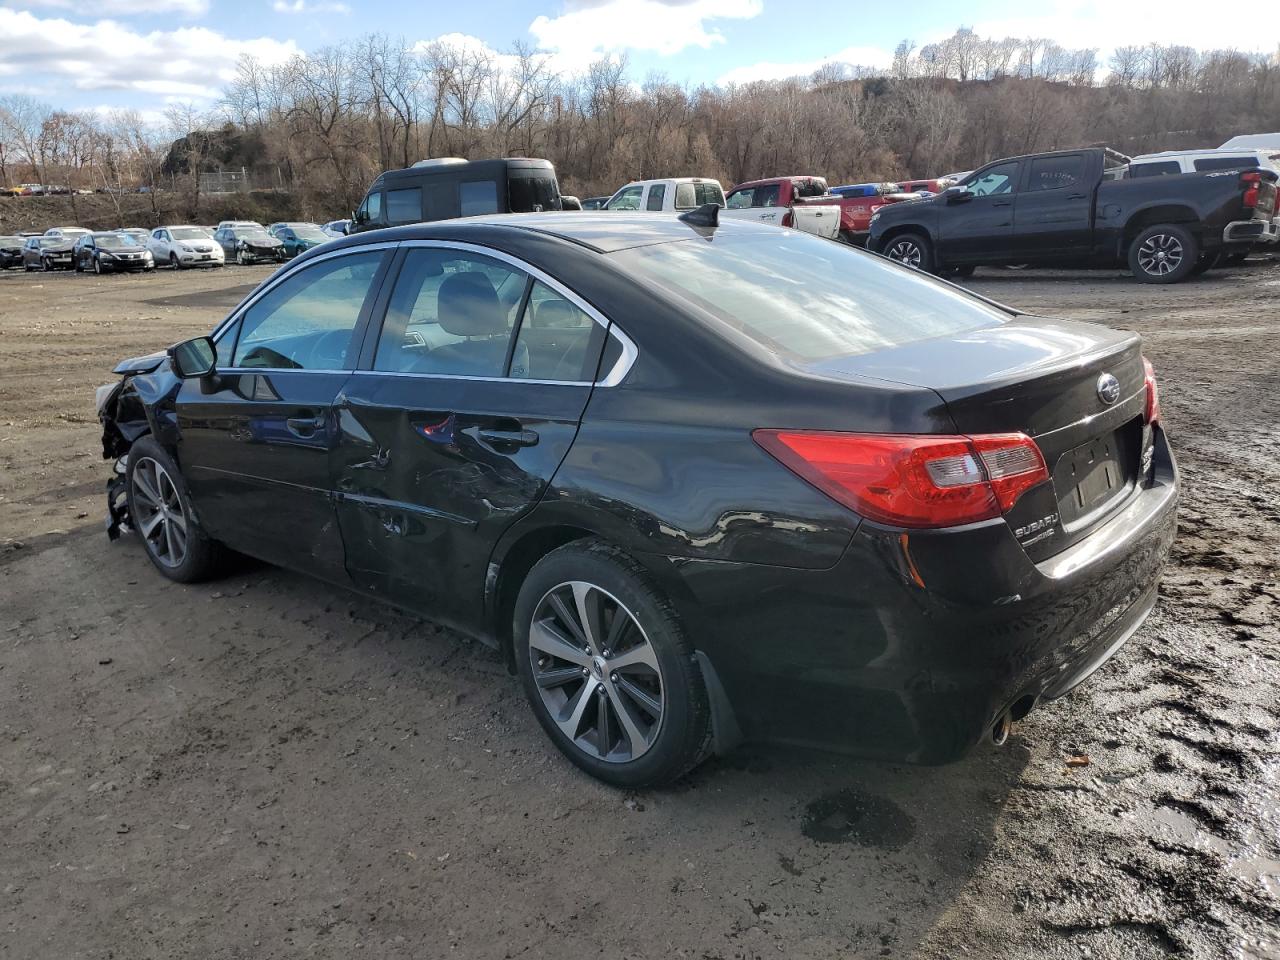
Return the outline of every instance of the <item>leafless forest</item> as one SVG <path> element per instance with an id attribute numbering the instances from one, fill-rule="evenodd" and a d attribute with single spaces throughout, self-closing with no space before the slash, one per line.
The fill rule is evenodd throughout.
<path id="1" fill-rule="evenodd" d="M 962 28 L 945 41 L 918 48 L 904 40 L 888 70 L 834 65 L 810 77 L 726 87 L 685 87 L 657 74 L 638 81 L 624 59 L 601 60 L 580 76 L 557 76 L 543 55 L 518 46 L 507 53 L 437 43 L 412 45 L 384 35 L 371 35 L 269 67 L 246 57 L 216 107 L 172 106 L 158 125 L 129 110 L 109 114 L 64 112 L 20 95 L 0 99 L 0 181 L 43 182 L 85 189 L 146 188 L 177 193 L 193 214 L 200 206 L 198 171 L 246 168 L 258 189 L 287 190 L 300 212 L 350 210 L 377 172 L 432 156 L 544 155 L 555 162 L 565 191 L 583 196 L 607 194 L 629 179 L 673 175 L 711 175 L 726 183 L 787 173 L 819 174 L 836 183 L 935 175 L 966 169 L 1000 155 L 1101 143 L 1128 153 L 1187 146 L 1214 146 L 1235 133 L 1280 129 L 1280 52 L 1268 55 L 1156 45 L 1117 48 L 1104 62 L 1096 49 L 1066 49 L 1046 39 L 987 39 Z"/>

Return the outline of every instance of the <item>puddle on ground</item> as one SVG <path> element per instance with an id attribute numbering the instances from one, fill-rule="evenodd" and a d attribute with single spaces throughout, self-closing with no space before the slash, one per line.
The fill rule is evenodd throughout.
<path id="1" fill-rule="evenodd" d="M 894 803 L 884 798 L 849 788 L 821 796 L 808 804 L 803 815 L 801 828 L 804 835 L 819 843 L 855 843 L 864 846 L 896 850 L 911 840 L 915 833 L 915 822 Z"/>

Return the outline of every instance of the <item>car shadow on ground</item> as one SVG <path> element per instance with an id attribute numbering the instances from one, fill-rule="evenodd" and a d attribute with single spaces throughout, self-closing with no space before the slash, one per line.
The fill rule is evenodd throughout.
<path id="1" fill-rule="evenodd" d="M 270 566 L 250 564 L 219 582 L 184 587 L 159 578 L 132 536 L 113 543 L 76 534 L 63 543 L 45 542 L 1 567 L 24 639 L 0 675 L 0 694 L 22 736 L 0 745 L 0 766 L 31 787 L 2 818 L 16 842 L 8 857 L 32 943 L 130 943 L 161 903 L 169 932 L 150 936 L 162 953 L 231 953 L 256 943 L 338 957 L 359 944 L 383 944 L 382 956 L 407 956 L 450 939 L 456 955 L 493 956 L 498 946 L 566 955 L 565 937 L 606 945 L 618 956 L 911 955 L 992 853 L 992 837 L 1029 754 L 1013 740 L 1000 751 L 985 745 L 963 762 L 937 769 L 874 763 L 792 749 L 745 748 L 712 760 L 669 788 L 626 794 L 577 772 L 545 739 L 499 655 L 474 641 L 361 597 Z M 53 579 L 78 585 L 74 606 L 39 603 L 40 585 Z M 119 879 L 69 898 L 61 885 L 106 874 Z M 55 776 L 39 773 L 74 748 L 78 763 Z M 79 865 L 73 881 L 46 869 L 51 858 Z"/>

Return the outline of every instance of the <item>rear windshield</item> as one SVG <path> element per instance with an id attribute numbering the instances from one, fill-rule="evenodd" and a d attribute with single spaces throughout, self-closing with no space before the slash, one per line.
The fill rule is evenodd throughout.
<path id="1" fill-rule="evenodd" d="M 651 282 L 679 299 L 688 301 L 771 353 L 791 362 L 810 362 L 844 357 L 993 325 L 1009 318 L 1005 313 L 954 288 L 865 253 L 795 231 L 773 230 L 747 236 L 717 236 L 713 241 L 688 240 L 628 249 L 612 255 L 644 282 Z"/>
<path id="2" fill-rule="evenodd" d="M 1197 171 L 1208 171 L 1238 169 L 1259 166 L 1259 161 L 1256 155 L 1250 156 L 1216 157 L 1195 158 L 1194 166 Z"/>
<path id="3" fill-rule="evenodd" d="M 509 212 L 534 212 L 560 209 L 558 184 L 553 176 L 542 175 L 540 176 L 511 176 L 508 182 L 509 204 Z"/>
<path id="4" fill-rule="evenodd" d="M 724 193 L 718 183 L 686 183 L 677 183 L 674 205 L 677 210 L 693 209 L 708 203 L 714 203 L 723 207 L 725 203 Z"/>

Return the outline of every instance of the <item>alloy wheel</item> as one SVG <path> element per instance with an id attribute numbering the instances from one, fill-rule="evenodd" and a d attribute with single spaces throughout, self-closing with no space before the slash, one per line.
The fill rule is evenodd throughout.
<path id="1" fill-rule="evenodd" d="M 1149 275 L 1162 276 L 1173 272 L 1182 264 L 1185 254 L 1182 243 L 1177 237 L 1170 234 L 1159 233 L 1148 237 L 1139 248 L 1138 261 L 1141 269 Z"/>
<path id="2" fill-rule="evenodd" d="M 164 466 L 152 458 L 144 457 L 134 465 L 132 479 L 136 516 L 133 521 L 156 560 L 168 567 L 179 567 L 186 558 L 188 545 L 188 520 L 174 482 Z"/>
<path id="3" fill-rule="evenodd" d="M 591 759 L 623 764 L 641 757 L 655 743 L 661 727 L 665 705 L 663 676 L 657 653 L 633 613 L 621 601 L 596 585 L 582 581 L 568 581 L 549 590 L 536 605 L 529 631 L 529 653 L 532 671 L 544 708 L 565 736 Z"/>
<path id="4" fill-rule="evenodd" d="M 887 254 L 889 259 L 919 270 L 923 259 L 923 252 L 916 242 L 905 239 L 892 243 Z"/>

